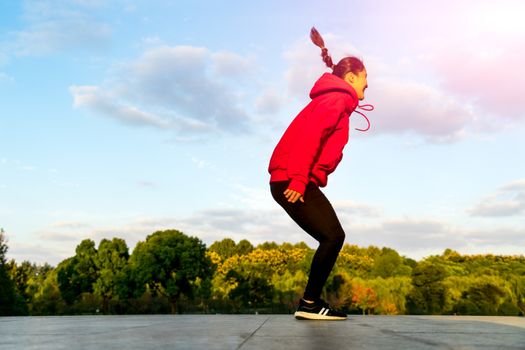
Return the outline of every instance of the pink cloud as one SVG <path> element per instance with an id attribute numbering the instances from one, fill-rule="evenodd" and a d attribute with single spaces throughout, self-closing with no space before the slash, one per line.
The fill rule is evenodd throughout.
<path id="1" fill-rule="evenodd" d="M 474 105 L 483 111 L 511 121 L 518 121 L 525 120 L 525 103 L 523 99 L 523 93 L 525 89 L 525 68 L 523 64 L 525 60 L 525 37 L 520 40 L 516 40 L 498 35 L 490 35 L 486 34 L 473 40 L 449 43 L 439 49 L 439 55 L 433 55 L 431 62 L 442 80 L 443 86 L 451 92 L 472 100 Z"/>
<path id="2" fill-rule="evenodd" d="M 467 135 L 469 127 L 475 119 L 467 102 L 461 101 L 431 85 L 424 79 L 407 75 L 421 68 L 420 60 L 413 59 L 397 61 L 390 61 L 383 58 L 365 54 L 361 54 L 342 40 L 327 33 L 327 41 L 334 49 L 332 53 L 333 57 L 341 58 L 350 54 L 363 58 L 369 74 L 369 86 L 364 103 L 372 103 L 376 109 L 372 112 L 365 112 L 372 124 L 371 134 L 397 134 L 412 133 L 420 136 L 432 143 L 441 143 L 457 141 Z M 328 70 L 323 64 L 317 49 L 307 38 L 303 38 L 285 53 L 285 58 L 290 62 L 290 66 L 285 75 L 288 85 L 288 95 L 307 101 L 308 92 L 313 84 L 320 75 Z M 365 126 L 358 115 L 354 113 L 352 121 L 356 127 Z M 301 62 L 300 66 L 295 62 Z"/>
<path id="3" fill-rule="evenodd" d="M 373 89 L 368 99 L 375 104 L 376 109 L 368 115 L 372 121 L 375 133 L 399 133 L 412 132 L 420 135 L 432 142 L 448 142 L 458 140 L 467 134 L 466 128 L 473 118 L 468 106 L 460 103 L 451 97 L 432 87 L 421 83 L 409 82 L 400 82 L 393 80 L 377 80 L 370 82 Z"/>
<path id="4" fill-rule="evenodd" d="M 389 75 L 394 81 L 409 78 L 416 82 L 429 84 L 443 95 L 467 106 L 474 119 L 464 126 L 473 134 L 512 126 L 525 121 L 525 103 L 522 96 L 525 89 L 525 25 L 522 16 L 525 10 L 525 2 L 516 0 L 507 0 L 502 3 L 487 0 L 443 1 L 432 0 L 418 3 L 413 1 L 403 0 L 379 6 L 369 5 L 368 11 L 375 11 L 368 25 L 381 35 L 371 34 L 374 43 L 382 41 L 386 37 L 391 38 L 378 47 L 369 46 L 386 65 L 387 70 L 380 72 L 382 77 Z M 402 58 L 407 58 L 411 65 L 404 65 L 402 70 L 396 69 L 396 61 L 400 62 Z M 373 73 L 378 74 L 369 70 L 369 76 L 373 77 Z M 388 75 L 393 68 L 394 74 Z"/>

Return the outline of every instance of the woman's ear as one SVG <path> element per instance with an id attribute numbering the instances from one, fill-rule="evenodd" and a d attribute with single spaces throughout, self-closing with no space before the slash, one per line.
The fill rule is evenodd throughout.
<path id="1" fill-rule="evenodd" d="M 349 73 L 345 74 L 344 79 L 347 83 L 351 85 L 355 82 L 356 76 L 353 72 L 347 72 Z"/>

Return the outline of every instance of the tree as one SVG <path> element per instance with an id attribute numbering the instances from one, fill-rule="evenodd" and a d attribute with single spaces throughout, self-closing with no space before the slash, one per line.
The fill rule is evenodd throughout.
<path id="1" fill-rule="evenodd" d="M 378 304 L 377 293 L 371 288 L 358 284 L 354 284 L 352 287 L 352 296 L 351 300 L 353 305 L 358 308 L 362 310 L 362 314 L 365 315 L 368 310 L 368 315 Z"/>
<path id="2" fill-rule="evenodd" d="M 24 261 L 18 266 L 13 258 L 12 260 L 8 262 L 6 266 L 8 270 L 15 289 L 16 293 L 26 299 L 27 301 L 30 297 L 27 290 L 28 286 L 28 282 L 30 278 L 34 273 L 35 266 L 28 261 Z"/>
<path id="3" fill-rule="evenodd" d="M 6 242 L 4 230 L 0 228 L 0 316 L 11 315 L 17 314 L 14 306 L 16 302 L 16 297 L 14 285 L 11 279 L 7 270 L 7 263 L 6 254 L 8 250 L 7 242 Z"/>
<path id="4" fill-rule="evenodd" d="M 32 315 L 60 315 L 66 313 L 66 304 L 61 295 L 57 280 L 57 270 L 52 268 L 46 264 L 42 266 L 38 266 L 35 275 L 27 281 L 31 296 L 31 301 L 29 305 L 30 313 Z"/>
<path id="5" fill-rule="evenodd" d="M 93 293 L 93 286 L 98 277 L 98 269 L 96 264 L 97 256 L 97 252 L 94 241 L 90 239 L 85 239 L 76 247 L 75 264 L 75 269 L 77 274 L 80 291 L 86 293 Z"/>
<path id="6" fill-rule="evenodd" d="M 481 282 L 483 283 L 478 283 L 470 287 L 467 291 L 463 293 L 462 298 L 456 306 L 458 314 L 467 315 L 497 315 L 500 304 L 502 304 L 505 293 L 501 288 L 494 284 L 489 282 Z"/>
<path id="7" fill-rule="evenodd" d="M 244 239 L 240 241 L 239 242 L 235 248 L 235 252 L 239 255 L 245 255 L 251 253 L 254 249 L 253 245 L 248 241 L 249 240 Z"/>
<path id="8" fill-rule="evenodd" d="M 97 258 L 97 251 L 95 247 L 95 243 L 89 239 L 85 239 L 75 248 L 76 255 L 61 262 L 57 267 L 57 280 L 62 298 L 70 305 L 79 300 L 83 293 L 92 293 L 94 284 L 98 277 L 98 269 L 95 262 Z"/>
<path id="9" fill-rule="evenodd" d="M 245 307 L 252 307 L 256 308 L 264 306 L 271 302 L 274 291 L 273 286 L 269 283 L 267 279 L 253 273 L 243 274 L 234 270 L 230 270 L 226 277 L 233 279 L 237 282 L 237 286 L 229 292 L 230 299 L 238 302 Z"/>
<path id="10" fill-rule="evenodd" d="M 220 255 L 222 259 L 226 259 L 232 256 L 237 253 L 236 250 L 236 244 L 234 240 L 230 238 L 224 238 L 223 240 L 214 242 L 209 248 L 209 250 L 215 252 Z"/>
<path id="11" fill-rule="evenodd" d="M 146 285 L 151 289 L 168 298 L 171 306 L 172 313 L 176 313 L 179 300 L 183 295 L 191 299 L 194 295 L 195 285 L 198 279 L 205 280 L 212 276 L 211 262 L 206 253 L 206 246 L 197 237 L 189 237 L 177 230 L 157 231 L 148 236 L 145 242 L 139 242 L 135 248 L 130 258 L 132 272 L 138 284 L 143 290 Z"/>
<path id="12" fill-rule="evenodd" d="M 348 298 L 347 291 L 344 287 L 349 284 L 349 277 L 345 274 L 338 273 L 336 274 L 331 274 L 328 279 L 325 285 L 325 292 L 326 298 L 329 304 L 337 308 L 343 307 L 346 302 Z"/>
<path id="13" fill-rule="evenodd" d="M 230 238 L 224 238 L 223 240 L 214 242 L 208 249 L 209 251 L 217 253 L 224 260 L 234 255 L 245 255 L 249 253 L 255 249 L 252 244 L 248 240 L 244 239 L 240 241 L 236 245 L 235 241 Z"/>
<path id="14" fill-rule="evenodd" d="M 373 256 L 369 255 L 370 252 L 375 252 L 372 246 L 368 248 L 360 248 L 355 245 L 351 245 L 347 243 L 343 247 L 338 257 L 336 264 L 337 267 L 347 272 L 351 275 L 355 277 L 359 277 L 364 278 L 369 276 L 371 271 L 373 267 L 374 260 Z"/>
<path id="15" fill-rule="evenodd" d="M 15 289 L 16 301 L 15 303 L 17 311 L 16 314 L 21 315 L 28 315 L 28 305 L 31 300 L 31 296 L 29 288 L 29 281 L 33 276 L 36 272 L 36 265 L 32 264 L 28 261 L 24 261 L 18 266 L 13 258 L 7 265 L 7 270 L 13 283 L 14 291 Z"/>
<path id="16" fill-rule="evenodd" d="M 4 267 L 7 261 L 6 255 L 8 250 L 8 248 L 5 236 L 5 232 L 3 228 L 0 228 L 0 265 Z"/>
<path id="17" fill-rule="evenodd" d="M 374 313 L 379 314 L 404 314 L 406 310 L 406 297 L 412 288 L 410 276 L 397 276 L 395 277 L 390 277 L 386 278 L 378 277 L 374 279 L 368 279 L 365 283 L 376 292 L 379 303 L 374 309 Z"/>
<path id="18" fill-rule="evenodd" d="M 279 249 L 279 245 L 275 242 L 271 241 L 273 242 L 266 242 L 262 243 L 257 246 L 257 249 L 264 250 L 275 250 Z"/>
<path id="19" fill-rule="evenodd" d="M 407 307 L 409 312 L 413 314 L 440 314 L 445 307 L 446 295 L 447 291 L 443 281 L 446 276 L 445 270 L 442 266 L 424 261 L 415 267 L 412 273 L 412 281 L 413 289 L 407 296 Z"/>
<path id="20" fill-rule="evenodd" d="M 411 271 L 410 267 L 403 264 L 403 260 L 399 254 L 395 250 L 388 248 L 382 248 L 381 253 L 374 259 L 374 263 L 372 269 L 372 275 L 384 278 L 406 275 L 404 276 L 410 276 Z"/>
<path id="21" fill-rule="evenodd" d="M 119 289 L 119 284 L 125 283 L 125 269 L 128 263 L 129 253 L 126 243 L 123 239 L 117 238 L 111 240 L 103 239 L 99 244 L 95 263 L 98 270 L 98 276 L 93 286 L 94 294 L 103 298 L 102 310 L 105 314 L 109 312 L 109 301 L 113 298 L 117 296 Z"/>

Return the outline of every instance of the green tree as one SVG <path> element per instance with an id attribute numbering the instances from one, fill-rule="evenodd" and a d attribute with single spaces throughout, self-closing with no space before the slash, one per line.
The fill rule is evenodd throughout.
<path id="1" fill-rule="evenodd" d="M 123 239 L 117 238 L 111 240 L 103 239 L 99 244 L 95 263 L 98 270 L 98 277 L 93 286 L 94 294 L 103 298 L 102 310 L 105 314 L 109 313 L 109 303 L 111 299 L 117 297 L 120 288 L 119 284 L 126 283 L 125 269 L 128 263 L 129 253 L 126 243 Z"/>
<path id="2" fill-rule="evenodd" d="M 7 255 L 8 248 L 5 236 L 4 230 L 0 228 L 0 316 L 9 315 L 14 315 L 18 313 L 15 307 L 17 303 L 17 299 L 13 282 L 11 279 L 8 271 L 6 253 Z"/>
<path id="3" fill-rule="evenodd" d="M 234 280 L 237 282 L 237 286 L 229 292 L 230 299 L 237 302 L 240 307 L 256 308 L 255 309 L 268 305 L 271 301 L 274 293 L 274 289 L 267 279 L 253 273 L 243 274 L 234 270 L 230 270 L 226 277 Z"/>
<path id="4" fill-rule="evenodd" d="M 399 276 L 410 276 L 411 272 L 411 268 L 408 266 L 403 264 L 403 258 L 394 250 L 390 248 L 382 248 L 381 252 L 374 260 L 372 271 L 372 275 L 375 276 L 385 278 Z"/>
<path id="5" fill-rule="evenodd" d="M 463 293 L 462 298 L 456 307 L 458 314 L 467 315 L 497 315 L 500 304 L 502 304 L 505 293 L 500 287 L 489 282 L 483 282 L 472 286 L 465 292 Z"/>
<path id="6" fill-rule="evenodd" d="M 248 254 L 254 250 L 253 246 L 248 240 L 244 239 L 240 241 L 237 245 L 234 240 L 230 238 L 224 238 L 223 240 L 214 242 L 208 249 L 208 251 L 217 253 L 223 261 L 235 255 L 244 255 Z"/>
<path id="7" fill-rule="evenodd" d="M 407 297 L 407 307 L 409 312 L 413 314 L 440 314 L 445 307 L 445 305 L 447 290 L 443 282 L 446 276 L 445 270 L 442 266 L 423 261 L 416 266 L 412 273 L 412 282 L 413 288 Z"/>
<path id="8" fill-rule="evenodd" d="M 14 287 L 15 291 L 16 299 L 15 303 L 18 315 L 27 315 L 29 311 L 28 310 L 28 305 L 31 301 L 31 294 L 28 285 L 29 281 L 36 272 L 36 265 L 32 264 L 28 261 L 24 261 L 18 266 L 13 258 L 6 266 Z"/>
<path id="9" fill-rule="evenodd" d="M 360 248 L 355 245 L 345 244 L 342 249 L 338 257 L 336 264 L 337 268 L 347 272 L 350 276 L 364 278 L 368 277 L 371 273 L 373 266 L 374 262 L 374 258 L 369 255 L 370 248 Z"/>
<path id="10" fill-rule="evenodd" d="M 29 310 L 31 315 L 61 315 L 67 313 L 66 303 L 62 297 L 57 280 L 57 269 L 53 269 L 47 264 L 37 267 L 36 273 L 28 280 L 28 286 L 31 296 L 31 301 L 29 305 Z"/>
<path id="11" fill-rule="evenodd" d="M 57 269 L 57 282 L 61 296 L 68 305 L 72 305 L 76 299 L 80 296 L 81 292 L 80 284 L 78 275 L 75 269 L 76 264 L 75 257 L 71 257 L 64 260 L 58 264 Z"/>
<path id="12" fill-rule="evenodd" d="M 304 292 L 304 288 L 307 283 L 308 276 L 306 272 L 300 269 L 294 269 L 289 266 L 283 274 L 273 273 L 271 284 L 274 286 L 274 294 L 273 301 L 282 307 L 282 312 L 293 312 L 297 306 L 297 302 Z M 332 306 L 334 300 L 329 299 Z"/>
<path id="13" fill-rule="evenodd" d="M 525 315 L 525 274 L 521 276 L 513 276 L 512 281 L 512 285 L 513 293 L 516 297 L 516 304 L 520 311 L 520 315 Z"/>
<path id="14" fill-rule="evenodd" d="M 379 303 L 374 310 L 375 313 L 380 314 L 404 314 L 406 311 L 406 297 L 412 288 L 410 276 L 398 276 L 392 277 L 385 278 L 379 277 L 372 279 L 366 281 L 367 286 L 371 287 L 376 292 Z"/>
<path id="15" fill-rule="evenodd" d="M 237 254 L 236 248 L 236 244 L 234 240 L 230 238 L 224 238 L 223 240 L 214 242 L 209 248 L 209 250 L 215 252 L 220 255 L 223 260 L 228 258 L 236 254 Z"/>
<path id="16" fill-rule="evenodd" d="M 95 247 L 95 243 L 89 239 L 85 239 L 75 248 L 76 255 L 61 262 L 57 267 L 57 280 L 61 295 L 66 302 L 71 305 L 76 301 L 79 301 L 83 293 L 93 293 L 93 286 L 98 278 L 98 269 L 95 262 L 97 258 L 97 251 Z"/>
<path id="17" fill-rule="evenodd" d="M 23 261 L 19 266 L 13 258 L 12 260 L 6 264 L 8 270 L 12 281 L 13 281 L 16 293 L 21 296 L 26 300 L 29 300 L 30 296 L 28 292 L 28 282 L 31 277 L 34 273 L 36 266 L 28 261 Z"/>
<path id="18" fill-rule="evenodd" d="M 94 241 L 89 239 L 85 239 L 77 246 L 75 251 L 76 253 L 77 264 L 76 268 L 79 274 L 82 278 L 81 283 L 83 293 L 84 292 L 93 292 L 93 283 L 97 280 L 98 274 L 98 269 L 96 264 L 97 256 L 98 256 Z"/>
<path id="19" fill-rule="evenodd" d="M 251 253 L 254 249 L 253 245 L 247 240 L 245 239 L 243 239 L 236 245 L 235 250 L 236 254 L 241 255 L 245 255 Z"/>
<path id="20" fill-rule="evenodd" d="M 179 299 L 184 295 L 190 299 L 194 296 L 195 285 L 198 280 L 205 280 L 212 275 L 211 262 L 206 255 L 206 246 L 197 238 L 187 236 L 178 230 L 157 231 L 147 237 L 146 241 L 137 244 L 130 258 L 133 274 L 143 291 L 146 285 L 169 299 L 172 313 L 176 313 Z"/>
<path id="21" fill-rule="evenodd" d="M 262 243 L 257 246 L 257 249 L 266 250 L 275 250 L 279 249 L 279 245 L 275 242 L 271 241 L 273 242 L 266 242 Z"/>

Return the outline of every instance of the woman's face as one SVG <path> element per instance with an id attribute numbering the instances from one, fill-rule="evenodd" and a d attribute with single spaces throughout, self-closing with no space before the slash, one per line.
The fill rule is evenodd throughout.
<path id="1" fill-rule="evenodd" d="M 346 74 L 344 80 L 354 88 L 357 94 L 357 96 L 359 100 L 363 100 L 364 98 L 364 92 L 367 87 L 368 87 L 367 78 L 367 72 L 365 67 L 362 71 L 357 74 L 350 72 Z"/>

